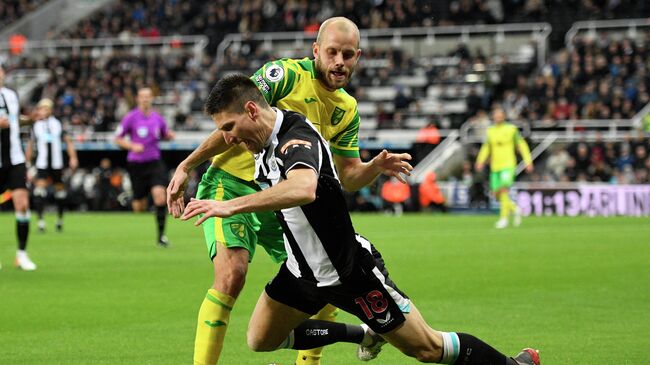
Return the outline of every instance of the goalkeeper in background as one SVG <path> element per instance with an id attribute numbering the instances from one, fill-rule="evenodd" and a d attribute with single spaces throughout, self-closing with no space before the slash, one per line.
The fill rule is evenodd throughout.
<path id="1" fill-rule="evenodd" d="M 534 169 L 528 145 L 519 132 L 518 128 L 514 125 L 505 121 L 505 111 L 498 105 L 493 109 L 492 116 L 494 124 L 488 128 L 486 139 L 480 149 L 475 166 L 477 171 L 482 170 L 489 155 L 490 158 L 490 187 L 500 204 L 500 217 L 494 226 L 498 229 L 506 228 L 509 223 L 508 217 L 513 216 L 513 226 L 521 225 L 521 216 L 516 204 L 509 198 L 509 189 L 514 181 L 517 162 L 515 151 L 516 147 L 525 163 L 527 172 L 531 173 Z"/>

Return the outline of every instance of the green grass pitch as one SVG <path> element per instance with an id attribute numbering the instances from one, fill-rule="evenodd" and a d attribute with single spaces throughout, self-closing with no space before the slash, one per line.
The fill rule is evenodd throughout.
<path id="1" fill-rule="evenodd" d="M 544 365 L 646 364 L 650 323 L 650 220 L 646 218 L 527 218 L 519 229 L 493 230 L 494 216 L 446 216 L 421 214 L 395 218 L 382 215 L 354 215 L 355 227 L 382 251 L 393 279 L 413 300 L 434 329 L 470 332 L 510 355 L 527 346 L 540 348 Z M 15 249 L 13 214 L 0 214 L 0 262 L 0 364 L 191 364 L 196 313 L 213 276 L 200 229 L 187 222 L 169 221 L 168 235 L 174 246 L 166 250 L 154 246 L 154 215 L 74 213 L 66 216 L 65 232 L 40 234 L 32 223 L 29 252 L 39 266 L 36 272 L 21 272 L 11 267 Z M 277 267 L 260 251 L 250 267 L 247 284 L 234 309 L 220 364 L 293 364 L 294 351 L 285 350 L 272 353 L 251 353 L 246 346 L 245 333 L 250 313 L 265 283 L 275 274 Z M 323 364 L 356 364 L 355 345 L 339 344 L 326 349 Z M 380 364 L 416 364 L 390 347 L 373 363 Z M 344 312 L 339 317 L 341 321 L 359 323 Z M 50 216 L 47 223 L 53 229 L 55 219 Z"/>

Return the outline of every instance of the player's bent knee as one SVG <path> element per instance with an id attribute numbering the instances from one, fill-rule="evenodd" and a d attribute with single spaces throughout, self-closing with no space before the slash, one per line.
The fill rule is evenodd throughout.
<path id="1" fill-rule="evenodd" d="M 248 346 L 252 351 L 257 352 L 266 352 L 273 351 L 277 349 L 279 345 L 278 343 L 272 343 L 271 339 L 265 337 L 257 333 L 252 332 L 249 330 L 247 334 L 247 342 Z"/>

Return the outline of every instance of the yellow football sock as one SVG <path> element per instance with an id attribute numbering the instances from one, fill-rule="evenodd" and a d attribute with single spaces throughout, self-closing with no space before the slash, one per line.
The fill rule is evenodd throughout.
<path id="1" fill-rule="evenodd" d="M 213 365 L 217 363 L 222 349 L 231 311 L 235 303 L 236 299 L 226 294 L 220 292 L 214 289 L 209 289 L 199 311 L 195 341 L 194 358 L 194 365 Z"/>
<path id="2" fill-rule="evenodd" d="M 507 218 L 509 215 L 514 206 L 514 204 L 510 199 L 508 193 L 503 192 L 499 195 L 500 207 L 500 217 L 503 218 Z"/>
<path id="3" fill-rule="evenodd" d="M 313 349 L 305 350 L 300 350 L 294 365 L 320 365 L 320 360 L 322 356 L 323 347 Z M 325 320 L 333 322 L 336 321 L 336 317 L 338 314 L 338 309 L 333 306 L 328 304 L 320 312 L 310 318 L 313 319 Z"/>
<path id="4" fill-rule="evenodd" d="M 508 213 L 511 215 L 514 215 L 517 209 L 517 206 L 515 202 L 511 199 L 509 194 L 507 193 L 506 192 L 507 202 L 508 206 L 509 204 L 509 209 Z"/>

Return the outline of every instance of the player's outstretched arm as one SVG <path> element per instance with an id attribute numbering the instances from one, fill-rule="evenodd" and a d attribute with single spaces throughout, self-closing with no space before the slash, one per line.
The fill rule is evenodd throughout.
<path id="1" fill-rule="evenodd" d="M 395 177 L 402 182 L 406 183 L 404 175 L 410 176 L 411 172 L 413 168 L 408 161 L 412 159 L 409 153 L 391 153 L 384 149 L 381 153 L 374 157 L 371 161 L 364 163 L 358 158 L 351 158 L 334 155 L 334 158 L 342 185 L 346 191 L 356 191 L 367 185 L 371 184 L 380 174 Z"/>
<path id="2" fill-rule="evenodd" d="M 202 213 L 204 215 L 195 222 L 196 227 L 211 217 L 228 217 L 240 213 L 263 211 L 274 211 L 306 204 L 313 202 L 316 198 L 316 191 L 318 176 L 315 171 L 309 168 L 294 168 L 287 173 L 287 179 L 272 187 L 256 193 L 225 201 L 201 200 L 192 199 L 185 209 L 181 219 L 187 220 Z"/>
<path id="3" fill-rule="evenodd" d="M 208 159 L 225 151 L 231 146 L 225 142 L 222 131 L 214 130 L 195 150 L 178 165 L 167 188 L 167 202 L 168 210 L 175 218 L 179 218 L 183 212 L 185 204 L 183 198 L 187 184 L 190 171 Z"/>

